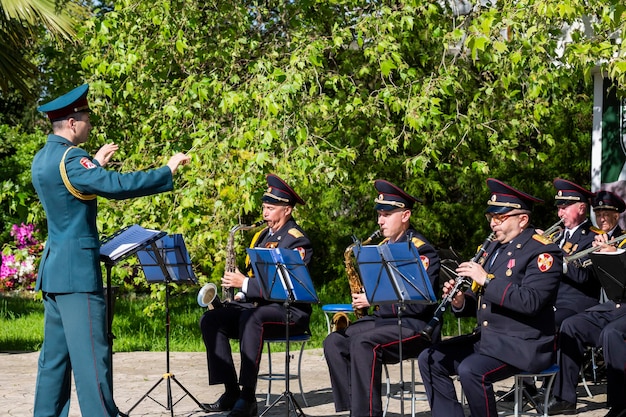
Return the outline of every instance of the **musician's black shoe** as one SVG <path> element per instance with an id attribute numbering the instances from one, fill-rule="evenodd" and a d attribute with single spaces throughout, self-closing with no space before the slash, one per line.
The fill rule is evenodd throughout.
<path id="1" fill-rule="evenodd" d="M 566 401 L 560 400 L 554 397 L 550 398 L 547 406 L 548 408 L 548 415 L 566 414 L 567 415 L 576 414 L 576 403 L 570 403 Z M 539 410 L 544 410 L 543 401 L 537 405 Z"/>
<path id="2" fill-rule="evenodd" d="M 206 403 L 202 404 L 204 411 L 211 412 L 219 412 L 228 411 L 232 410 L 238 398 L 238 395 L 236 396 L 227 395 L 225 392 L 216 402 L 212 403 Z"/>
<path id="3" fill-rule="evenodd" d="M 626 417 L 626 408 L 620 408 L 612 407 L 610 410 L 604 417 Z"/>
<path id="4" fill-rule="evenodd" d="M 249 401 L 242 398 L 239 398 L 234 405 L 232 409 L 228 415 L 228 417 L 258 417 L 258 411 L 257 404 L 256 400 L 253 401 Z"/>

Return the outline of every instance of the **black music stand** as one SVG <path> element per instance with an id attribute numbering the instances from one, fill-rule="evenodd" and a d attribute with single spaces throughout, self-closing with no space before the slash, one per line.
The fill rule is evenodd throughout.
<path id="1" fill-rule="evenodd" d="M 403 358 L 402 345 L 402 313 L 405 309 L 407 304 L 434 304 L 437 299 L 428 276 L 420 258 L 417 248 L 410 242 L 367 246 L 357 246 L 353 249 L 360 272 L 367 297 L 371 305 L 378 304 L 398 304 L 399 355 L 400 371 L 400 389 L 401 415 L 404 415 L 404 391 L 405 393 L 402 362 Z"/>
<path id="2" fill-rule="evenodd" d="M 106 306 L 107 328 L 107 335 L 109 347 L 109 360 L 111 364 L 110 380 L 108 381 L 113 389 L 113 373 L 112 368 L 113 341 L 115 337 L 112 332 L 113 310 L 113 298 L 114 296 L 112 288 L 112 267 L 121 261 L 133 255 L 138 251 L 145 247 L 162 238 L 167 233 L 157 230 L 145 229 L 138 225 L 133 225 L 122 228 L 110 236 L 103 238 L 101 242 L 100 253 L 100 260 L 105 264 L 106 272 L 106 287 L 107 293 Z"/>
<path id="3" fill-rule="evenodd" d="M 260 248 L 248 248 L 247 250 L 255 275 L 262 285 L 267 300 L 274 301 L 282 301 L 285 308 L 285 338 L 286 342 L 285 363 L 285 391 L 259 415 L 263 416 L 283 398 L 287 401 L 286 416 L 289 417 L 292 408 L 297 416 L 305 416 L 289 387 L 290 380 L 289 367 L 290 358 L 289 337 L 289 325 L 291 318 L 291 304 L 295 302 L 302 303 L 320 303 L 308 271 L 298 251 L 289 249 L 276 248 L 272 249 Z"/>
<path id="4" fill-rule="evenodd" d="M 170 411 L 171 417 L 175 415 L 172 407 L 188 395 L 203 411 L 207 411 L 204 407 L 176 378 L 170 371 L 170 312 L 169 308 L 170 288 L 170 283 L 174 282 L 181 283 L 197 283 L 195 275 L 191 266 L 191 261 L 181 234 L 174 234 L 165 237 L 138 251 L 137 255 L 147 280 L 150 283 L 165 282 L 165 304 L 166 356 L 166 373 L 127 411 L 128 416 L 144 399 L 148 398 Z M 165 405 L 149 395 L 162 381 L 166 381 L 166 389 L 167 401 Z M 171 385 L 173 380 L 186 394 L 173 403 Z"/>
<path id="5" fill-rule="evenodd" d="M 606 294 L 607 299 L 619 303 L 623 302 L 626 298 L 626 274 L 623 272 L 626 271 L 626 251 L 619 249 L 615 252 L 600 252 L 590 253 L 589 257 L 592 262 L 592 267 Z"/>

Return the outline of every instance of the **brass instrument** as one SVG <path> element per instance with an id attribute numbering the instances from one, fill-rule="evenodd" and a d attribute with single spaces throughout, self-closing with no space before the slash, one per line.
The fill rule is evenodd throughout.
<path id="1" fill-rule="evenodd" d="M 599 250 L 603 247 L 601 246 L 594 246 L 565 257 L 564 258 L 565 263 L 570 263 L 588 255 Z M 613 245 L 617 244 L 626 239 L 626 233 L 619 236 L 609 240 L 604 244 L 608 245 Z M 584 264 L 583 262 L 583 266 L 587 266 Z"/>
<path id="2" fill-rule="evenodd" d="M 555 243 L 561 238 L 563 230 L 564 230 L 562 226 L 563 220 L 564 219 L 559 219 L 559 221 L 554 224 L 544 231 L 542 235 L 546 237 L 551 240 L 552 243 Z"/>
<path id="3" fill-rule="evenodd" d="M 442 264 L 442 267 L 455 277 L 455 284 L 446 294 L 437 308 L 432 318 L 425 328 L 420 331 L 420 334 L 425 337 L 428 341 L 432 341 L 432 335 L 436 326 L 440 323 L 444 313 L 458 291 L 462 291 L 471 287 L 474 291 L 474 281 L 466 277 L 460 276 L 453 270 Z M 492 232 L 478 248 L 476 253 L 470 262 L 476 262 L 481 264 L 485 261 L 482 261 L 486 245 L 495 239 L 495 232 Z M 477 284 L 477 289 L 481 288 Z"/>
<path id="4" fill-rule="evenodd" d="M 355 237 L 353 243 L 346 248 L 344 252 L 344 261 L 351 293 L 363 293 L 364 291 L 363 284 L 359 273 L 354 263 L 353 248 L 358 245 L 367 245 L 374 239 L 380 236 L 380 230 L 377 230 L 361 243 Z M 362 309 L 354 309 L 354 312 L 357 319 L 367 315 L 367 307 Z"/>
<path id="5" fill-rule="evenodd" d="M 222 294 L 221 301 L 217 294 L 217 289 L 216 285 L 212 283 L 208 283 L 203 286 L 199 292 L 197 298 L 198 304 L 202 307 L 206 307 L 209 309 L 220 307 L 234 299 L 234 288 L 226 287 L 222 286 Z M 226 272 L 234 272 L 236 268 L 236 255 L 234 245 L 234 240 L 236 232 L 241 230 L 243 231 L 255 228 L 265 223 L 265 220 L 261 220 L 251 225 L 238 224 L 231 228 L 229 232 L 229 236 L 226 249 L 227 255 L 225 269 Z"/>

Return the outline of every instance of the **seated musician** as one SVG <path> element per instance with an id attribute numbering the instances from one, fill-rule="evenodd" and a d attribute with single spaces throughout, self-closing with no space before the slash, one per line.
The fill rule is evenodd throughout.
<path id="1" fill-rule="evenodd" d="M 565 256 L 570 256 L 590 248 L 595 238 L 601 231 L 593 226 L 587 215 L 590 201 L 593 197 L 593 193 L 570 181 L 558 178 L 553 181 L 557 192 L 555 199 L 559 217 L 563 220 L 565 229 L 560 239 L 555 242 L 562 248 Z M 600 283 L 584 263 L 588 258 L 584 257 L 575 262 L 571 262 L 564 264 L 563 272 L 555 305 L 555 323 L 558 328 L 564 319 L 580 312 L 598 303 L 600 296 Z"/>
<path id="2" fill-rule="evenodd" d="M 542 201 L 495 179 L 488 179 L 487 184 L 491 192 L 486 213 L 491 229 L 495 234 L 496 243 L 488 246 L 485 263 L 467 262 L 460 264 L 456 271 L 462 277 L 466 277 L 480 286 L 476 293 L 470 290 L 452 295 L 452 311 L 459 316 L 477 315 L 478 327 L 474 333 L 451 338 L 423 351 L 418 358 L 419 368 L 433 417 L 464 417 L 463 407 L 457 398 L 452 375 L 458 375 L 470 409 L 472 416 L 498 416 L 493 383 L 523 371 L 538 372 L 552 365 L 555 359 L 554 350 L 555 325 L 553 305 L 562 271 L 562 252 L 558 246 L 536 232 L 531 225 L 532 205 Z M 444 283 L 444 295 L 454 287 L 454 280 Z"/>
<path id="3" fill-rule="evenodd" d="M 223 308 L 210 309 L 201 317 L 200 324 L 207 354 L 209 385 L 224 384 L 225 392 L 216 402 L 204 405 L 206 410 L 212 412 L 230 411 L 229 417 L 256 417 L 258 413 L 255 392 L 264 337 L 285 337 L 285 308 L 282 302 L 271 302 L 262 298 L 262 292 L 260 282 L 252 276 L 246 276 L 237 270 L 225 273 L 221 284 L 226 287 L 240 288 L 245 297 L 226 304 Z M 311 242 L 293 218 L 292 213 L 296 204 L 306 204 L 299 195 L 278 176 L 271 174 L 267 176 L 268 188 L 262 198 L 263 219 L 267 222 L 268 227 L 256 234 L 250 247 L 273 248 L 286 248 L 298 250 L 307 266 L 312 256 Z M 291 334 L 301 334 L 308 331 L 312 308 L 310 304 L 294 303 L 290 307 L 291 321 L 289 330 Z M 239 339 L 241 362 L 239 380 L 234 367 L 229 339 Z"/>
<path id="4" fill-rule="evenodd" d="M 558 359 L 560 367 L 553 390 L 553 395 L 548 404 L 549 415 L 562 414 L 576 414 L 576 409 L 578 378 L 587 347 L 602 347 L 607 371 L 607 404 L 610 409 L 605 417 L 626 417 L 626 372 L 624 366 L 626 362 L 626 308 L 622 303 L 609 300 L 590 308 L 563 321 L 560 332 Z M 607 245 L 607 241 L 621 234 L 621 230 L 617 223 L 620 215 L 626 208 L 626 204 L 618 195 L 605 191 L 600 191 L 595 195 L 593 204 L 597 223 L 605 233 L 596 236 L 594 243 L 599 252 L 613 252 L 618 249 L 614 245 Z"/>
<path id="5" fill-rule="evenodd" d="M 323 343 L 324 353 L 329 369 L 335 407 L 337 412 L 349 410 L 352 417 L 382 416 L 381 379 L 383 363 L 399 363 L 399 351 L 398 304 L 380 305 L 374 313 L 361 318 L 346 328 L 329 334 Z M 433 288 L 439 289 L 438 280 L 440 261 L 437 253 L 424 237 L 411 226 L 410 222 L 413 206 L 418 200 L 390 182 L 383 180 L 375 180 L 375 187 L 379 194 L 375 200 L 379 227 L 385 239 L 381 244 L 411 241 L 416 247 Z M 431 343 L 418 332 L 424 328 L 433 315 L 436 306 L 430 305 L 407 304 L 402 314 L 402 355 L 407 358 L 414 357 Z M 352 293 L 352 304 L 355 309 L 366 308 L 370 306 L 365 293 Z M 436 341 L 439 337 L 440 329 L 438 325 L 433 336 Z"/>

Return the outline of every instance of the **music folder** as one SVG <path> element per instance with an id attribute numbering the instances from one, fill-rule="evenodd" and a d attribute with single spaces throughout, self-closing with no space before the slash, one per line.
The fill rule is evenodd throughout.
<path id="1" fill-rule="evenodd" d="M 623 249 L 618 249 L 614 252 L 594 252 L 589 254 L 589 257 L 592 262 L 592 267 L 602 286 L 606 294 L 607 298 L 615 302 L 621 302 L 626 300 L 626 251 Z"/>
<path id="2" fill-rule="evenodd" d="M 167 235 L 167 233 L 159 230 L 146 229 L 136 224 L 121 229 L 112 235 L 103 239 L 101 243 L 100 252 L 100 259 L 107 264 L 114 264 L 136 253 L 138 250 Z"/>
<path id="3" fill-rule="evenodd" d="M 248 248 L 247 251 L 256 279 L 259 279 L 264 292 L 264 298 L 270 301 L 287 301 L 292 293 L 294 302 L 301 303 L 318 303 L 319 300 L 307 268 L 298 250 L 279 248 Z"/>
<path id="4" fill-rule="evenodd" d="M 429 304 L 436 303 L 437 299 L 426 271 L 421 261 L 417 248 L 410 242 L 377 245 L 355 246 L 353 249 L 367 297 L 370 304 L 412 303 Z"/>
<path id="5" fill-rule="evenodd" d="M 196 277 L 192 268 L 192 264 L 182 234 L 172 234 L 164 237 L 150 245 L 138 251 L 137 255 L 147 281 L 151 283 L 169 280 L 173 282 L 184 282 L 197 283 Z M 166 271 L 168 276 L 164 276 Z M 154 246 L 156 246 L 157 254 Z"/>

